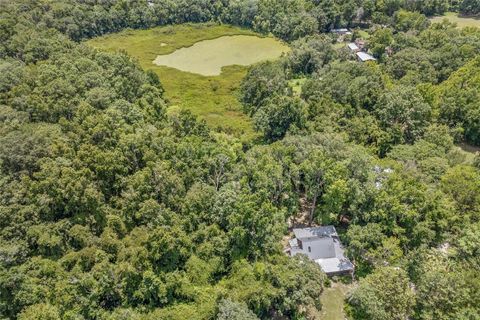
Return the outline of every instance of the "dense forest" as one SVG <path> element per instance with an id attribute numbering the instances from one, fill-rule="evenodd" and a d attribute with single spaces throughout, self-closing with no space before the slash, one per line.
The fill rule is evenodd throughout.
<path id="1" fill-rule="evenodd" d="M 306 210 L 310 224 L 335 224 L 356 267 L 356 284 L 346 301 L 349 317 L 356 319 L 480 320 L 480 155 L 465 152 L 457 145 L 480 146 L 480 28 L 457 28 L 449 22 L 431 24 L 427 17 L 453 10 L 469 16 L 480 12 L 479 0 L 126 0 L 14 0 L 0 2 L 0 319 L 270 319 L 310 319 L 322 307 L 318 298 L 330 281 L 316 264 L 303 257 L 286 257 L 282 244 L 290 220 Z M 127 28 L 143 28 L 189 22 L 229 23 L 288 41 L 293 51 L 278 60 L 252 65 L 237 94 L 260 137 L 248 144 L 232 134 L 212 129 L 190 112 L 168 113 L 161 80 L 154 72 L 142 70 L 134 59 L 125 53 L 108 53 L 88 47 L 82 40 Z M 376 63 L 355 62 L 346 48 L 335 48 L 336 36 L 327 31 L 341 27 L 353 28 L 352 40 L 360 38 L 359 27 L 369 29 L 368 49 L 377 59 Z M 292 89 L 291 82 L 303 80 L 300 93 Z"/>

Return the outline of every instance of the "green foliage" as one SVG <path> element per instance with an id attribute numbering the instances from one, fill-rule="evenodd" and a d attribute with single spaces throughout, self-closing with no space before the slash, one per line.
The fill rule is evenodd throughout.
<path id="1" fill-rule="evenodd" d="M 429 319 L 474 318 L 478 316 L 478 308 L 474 306 L 478 304 L 478 297 L 476 294 L 480 279 L 474 270 L 467 270 L 474 265 L 463 264 L 447 258 L 444 254 L 437 252 L 420 253 L 418 264 L 413 270 L 415 275 L 418 279 L 417 286 L 418 302 L 416 314 L 419 319 Z"/>
<path id="2" fill-rule="evenodd" d="M 386 50 L 393 42 L 393 34 L 391 29 L 388 28 L 384 29 L 380 29 L 376 30 L 372 36 L 369 41 L 369 48 L 374 56 L 379 59 L 383 60 L 386 54 Z"/>
<path id="3" fill-rule="evenodd" d="M 228 299 L 222 299 L 219 303 L 219 310 L 217 316 L 217 320 L 253 320 L 258 319 L 254 313 L 248 309 L 248 307 L 244 304 L 232 301 Z"/>
<path id="4" fill-rule="evenodd" d="M 276 94 L 283 94 L 287 93 L 289 89 L 281 63 L 273 62 L 264 62 L 250 69 L 246 76 L 243 80 L 241 88 L 241 95 L 240 99 L 244 106 L 245 112 L 252 116 L 257 111 L 259 107 L 265 104 L 268 99 Z"/>
<path id="5" fill-rule="evenodd" d="M 37 304 L 30 306 L 20 313 L 19 319 L 23 319 L 28 320 L 32 319 L 39 320 L 60 320 L 61 318 L 57 308 L 51 305 L 45 304 Z"/>
<path id="6" fill-rule="evenodd" d="M 425 129 L 431 121 L 431 108 L 414 88 L 398 86 L 391 90 L 387 91 L 380 97 L 376 107 L 375 113 L 379 120 L 381 125 L 390 136 L 390 139 L 396 144 L 411 143 L 423 135 Z"/>
<path id="7" fill-rule="evenodd" d="M 286 96 L 280 96 L 280 97 L 272 99 L 265 103 L 265 105 L 256 112 L 254 118 L 254 124 L 256 129 L 262 132 L 265 138 L 270 141 L 274 141 L 282 138 L 291 127 L 298 129 L 302 129 L 305 125 L 306 112 L 305 111 L 306 107 L 304 101 L 298 98 L 293 98 Z"/>
<path id="8" fill-rule="evenodd" d="M 425 17 L 413 11 L 431 14 L 445 11 L 446 1 L 342 1 L 279 0 L 225 1 L 171 0 L 98 2 L 24 0 L 1 3 L 0 14 L 0 317 L 7 319 L 211 319 L 218 318 L 267 319 L 273 316 L 294 319 L 313 318 L 318 312 L 326 277 L 317 264 L 304 257 L 286 257 L 281 244 L 289 228 L 302 215 L 309 224 L 325 222 L 336 225 L 361 278 L 347 300 L 354 319 L 475 319 L 479 317 L 479 262 L 480 173 L 477 159 L 454 145 L 461 140 L 478 145 L 479 31 L 474 29 L 457 29 L 449 23 L 427 25 Z M 231 67 L 231 78 L 219 79 L 184 76 L 167 85 L 171 72 L 142 71 L 151 61 L 150 56 L 170 49 L 158 43 L 151 52 L 142 52 L 156 32 L 182 46 L 212 36 L 237 33 L 252 34 L 251 30 L 205 24 L 159 28 L 135 32 L 138 42 L 127 42 L 133 51 L 140 50 L 139 63 L 125 53 L 100 52 L 76 41 L 129 27 L 139 28 L 185 22 L 225 21 L 292 40 L 293 51 L 276 62 L 263 62 L 250 69 L 239 90 L 243 104 L 265 139 L 244 143 L 236 136 L 214 130 L 194 112 L 166 110 L 167 101 L 182 89 L 195 87 L 197 93 L 210 88 L 196 108 L 215 105 L 217 94 L 229 101 L 246 69 Z M 366 25 L 376 22 L 388 25 L 384 28 L 372 25 L 369 49 L 382 59 L 369 63 L 352 62 L 347 54 L 333 50 L 334 36 L 316 34 L 334 27 Z M 288 82 L 301 75 L 305 80 L 300 94 L 293 95 Z M 111 37 L 116 41 L 125 41 L 128 31 Z"/>
<path id="9" fill-rule="evenodd" d="M 316 35 L 317 36 L 305 37 L 300 39 L 292 43 L 293 48 L 292 53 L 288 55 L 287 60 L 288 67 L 291 72 L 295 74 L 311 74 L 325 65 L 334 60 L 336 54 L 331 43 L 330 39 Z"/>
<path id="10" fill-rule="evenodd" d="M 446 81 L 438 88 L 438 96 L 436 103 L 440 113 L 440 119 L 451 127 L 458 126 L 463 128 L 465 139 L 471 143 L 478 144 L 480 140 L 480 129 L 478 124 L 480 119 L 478 104 L 478 87 L 479 83 L 478 72 L 480 65 L 480 58 L 475 58 L 457 71 Z"/>
<path id="11" fill-rule="evenodd" d="M 417 12 L 409 12 L 404 10 L 400 10 L 395 13 L 394 20 L 394 25 L 396 30 L 405 32 L 411 30 L 416 30 L 421 31 L 427 28 L 429 24 L 428 19 L 423 15 Z"/>
<path id="12" fill-rule="evenodd" d="M 383 267 L 359 281 L 358 288 L 357 286 L 348 298 L 350 303 L 354 307 L 353 312 L 354 319 L 370 319 L 374 320 L 389 319 L 404 319 L 412 316 L 415 299 L 413 291 L 409 285 L 409 280 L 406 272 L 398 268 L 390 267 Z"/>
<path id="13" fill-rule="evenodd" d="M 459 9 L 460 7 L 460 12 L 467 15 L 471 15 L 478 14 L 480 11 L 479 6 L 480 8 L 480 2 L 479 4 L 478 0 L 462 0 L 464 1 L 460 1 L 460 4 Z"/>

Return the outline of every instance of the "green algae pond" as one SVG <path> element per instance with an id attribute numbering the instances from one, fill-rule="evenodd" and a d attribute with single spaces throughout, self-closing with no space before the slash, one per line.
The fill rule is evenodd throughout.
<path id="1" fill-rule="evenodd" d="M 289 47 L 278 40 L 273 38 L 266 38 L 249 35 L 234 35 L 232 36 L 223 36 L 215 39 L 200 41 L 189 47 L 179 49 L 170 54 L 157 56 L 153 63 L 160 66 L 165 66 L 188 72 L 200 74 L 206 76 L 216 76 L 221 74 L 223 67 L 233 65 L 247 66 L 261 61 L 273 59 L 280 57 L 283 53 L 288 52 Z"/>
<path id="2" fill-rule="evenodd" d="M 158 75 L 165 90 L 164 95 L 169 104 L 168 113 L 175 113 L 182 109 L 188 109 L 205 120 L 210 127 L 233 134 L 246 142 L 255 138 L 257 134 L 253 129 L 250 118 L 243 111 L 237 95 L 242 79 L 247 72 L 249 64 L 268 59 L 274 59 L 290 49 L 286 44 L 272 37 L 265 37 L 250 30 L 228 25 L 210 24 L 185 24 L 133 30 L 129 29 L 116 33 L 109 34 L 86 41 L 87 44 L 101 50 L 126 52 L 137 60 L 145 70 L 152 70 Z M 181 65 L 176 61 L 175 65 L 158 65 L 154 62 L 159 56 L 165 58 L 180 54 L 176 52 L 189 53 Z M 193 69 L 194 61 L 196 66 L 204 64 L 209 68 L 197 71 Z M 215 57 L 220 52 L 224 52 L 223 56 Z M 212 60 L 206 61 L 207 55 Z"/>

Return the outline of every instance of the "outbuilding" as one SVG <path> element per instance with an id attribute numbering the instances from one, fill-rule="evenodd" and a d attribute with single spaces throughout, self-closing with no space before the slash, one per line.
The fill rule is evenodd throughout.
<path id="1" fill-rule="evenodd" d="M 360 51 L 360 49 L 355 43 L 351 42 L 352 43 L 348 43 L 348 45 L 347 45 L 349 49 L 353 52 L 355 52 L 355 53 Z"/>
<path id="2" fill-rule="evenodd" d="M 356 53 L 358 60 L 362 62 L 371 61 L 376 61 L 376 59 L 371 55 L 365 52 L 361 52 L 361 51 Z"/>

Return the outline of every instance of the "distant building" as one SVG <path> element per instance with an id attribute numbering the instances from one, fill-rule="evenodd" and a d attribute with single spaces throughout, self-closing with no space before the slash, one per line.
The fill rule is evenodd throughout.
<path id="1" fill-rule="evenodd" d="M 355 53 L 360 51 L 360 49 L 356 44 L 352 42 L 353 43 L 350 43 L 347 45 L 349 49 L 353 52 L 355 52 Z"/>
<path id="2" fill-rule="evenodd" d="M 372 56 L 369 54 L 365 52 L 357 52 L 356 54 L 359 61 L 363 62 L 370 61 L 376 61 L 376 59 Z"/>
<path id="3" fill-rule="evenodd" d="M 352 34 L 351 33 L 347 28 L 340 28 L 338 29 L 331 29 L 331 31 L 329 32 L 334 33 L 340 35 Z"/>
<path id="4" fill-rule="evenodd" d="M 346 258 L 337 233 L 334 226 L 324 226 L 322 227 L 318 227 L 298 229 L 293 229 L 295 237 L 289 241 L 290 247 L 288 251 L 291 256 L 295 256 L 297 254 L 304 254 L 317 263 L 328 276 L 353 273 L 354 267 L 352 263 Z"/>

